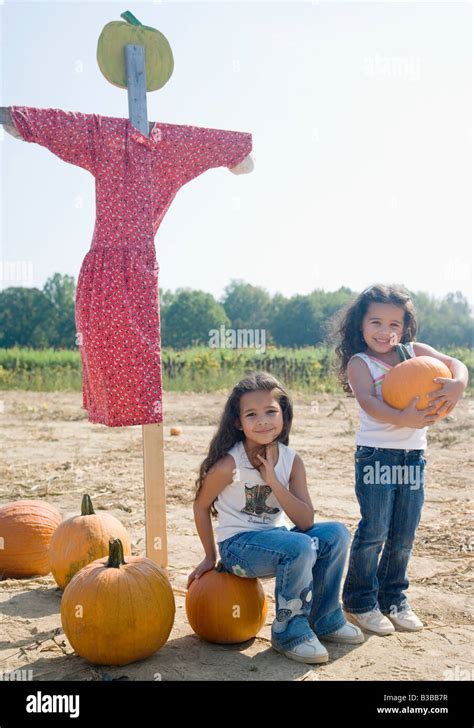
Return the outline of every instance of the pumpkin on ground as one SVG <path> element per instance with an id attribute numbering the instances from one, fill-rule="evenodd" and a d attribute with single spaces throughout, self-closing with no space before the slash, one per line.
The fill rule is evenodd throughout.
<path id="1" fill-rule="evenodd" d="M 265 594 L 258 579 L 240 577 L 225 571 L 220 561 L 216 568 L 206 572 L 197 580 L 192 581 L 187 592 L 185 605 L 188 620 L 194 632 L 204 640 L 215 643 L 235 643 L 244 642 L 256 636 L 265 623 L 267 612 L 267 604 Z"/>
<path id="2" fill-rule="evenodd" d="M 432 381 L 437 377 L 452 378 L 452 374 L 448 367 L 440 360 L 430 356 L 420 356 L 412 357 L 404 344 L 399 344 L 396 348 L 402 359 L 401 363 L 397 364 L 386 374 L 382 383 L 382 396 L 385 402 L 396 409 L 401 410 L 408 406 L 415 396 L 421 397 L 415 407 L 420 410 L 426 408 L 430 402 L 427 394 L 441 388 L 442 384 Z M 441 403 L 434 410 L 434 414 L 441 408 Z M 447 415 L 443 412 L 438 418 L 441 419 Z"/>
<path id="3" fill-rule="evenodd" d="M 50 570 L 48 554 L 51 539 L 61 520 L 61 515 L 55 507 L 43 501 L 27 500 L 20 500 L 0 507 L 0 578 L 23 578 L 48 574 Z"/>
<path id="4" fill-rule="evenodd" d="M 65 634 L 76 653 L 93 664 L 124 665 L 150 656 L 162 647 L 168 639 L 174 622 L 175 604 L 173 592 L 165 571 L 148 558 L 135 556 L 124 557 L 121 539 L 111 538 L 109 557 L 97 560 L 87 565 L 76 574 L 65 589 L 61 602 L 61 619 Z"/>
<path id="5" fill-rule="evenodd" d="M 95 513 L 90 496 L 86 494 L 82 497 L 81 514 L 63 521 L 56 530 L 51 541 L 49 553 L 51 570 L 59 588 L 64 589 L 75 574 L 82 568 L 93 561 L 106 556 L 109 552 L 109 540 L 112 535 L 121 539 L 125 555 L 131 554 L 131 545 L 129 536 L 127 531 L 117 518 L 107 513 Z"/>

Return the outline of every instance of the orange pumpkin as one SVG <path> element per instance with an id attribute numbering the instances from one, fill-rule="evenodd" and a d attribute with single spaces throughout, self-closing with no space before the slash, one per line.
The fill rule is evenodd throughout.
<path id="1" fill-rule="evenodd" d="M 70 518 L 62 522 L 55 532 L 51 542 L 49 555 L 52 573 L 59 587 L 63 590 L 75 574 L 83 567 L 95 560 L 106 556 L 109 552 L 109 539 L 113 535 L 121 539 L 125 555 L 131 554 L 131 545 L 129 536 L 127 531 L 117 518 L 107 513 L 101 513 L 95 514 L 90 496 L 86 494 L 82 497 L 81 515 Z"/>
<path id="2" fill-rule="evenodd" d="M 72 579 L 64 591 L 61 602 L 61 618 L 64 631 L 71 645 L 78 655 L 94 664 L 123 665 L 148 657 L 161 648 L 167 640 L 174 622 L 175 604 L 173 592 L 165 571 L 147 557 L 129 556 L 124 558 L 123 549 L 120 539 L 111 538 L 109 557 L 97 560 L 82 568 Z"/>
<path id="3" fill-rule="evenodd" d="M 403 361 L 396 365 L 386 374 L 382 383 L 382 396 L 385 402 L 395 408 L 401 410 L 408 406 L 415 396 L 420 396 L 416 409 L 425 409 L 430 402 L 427 394 L 441 388 L 442 384 L 432 381 L 437 377 L 452 378 L 452 374 L 448 367 L 441 361 L 431 356 L 421 356 L 411 357 L 409 351 L 403 344 L 399 344 L 396 348 Z M 441 408 L 441 403 L 434 410 L 434 414 Z M 446 413 L 439 415 L 439 419 L 445 417 Z"/>
<path id="4" fill-rule="evenodd" d="M 204 573 L 199 579 L 192 582 L 187 592 L 185 605 L 188 620 L 194 632 L 203 639 L 215 643 L 237 643 L 246 641 L 256 636 L 265 623 L 267 612 L 267 604 L 265 594 L 258 579 L 241 577 L 225 572 L 220 561 L 216 568 Z"/>
<path id="5" fill-rule="evenodd" d="M 48 552 L 51 538 L 61 521 L 61 515 L 55 507 L 43 501 L 27 500 L 20 500 L 0 507 L 0 578 L 22 578 L 48 574 L 50 570 Z"/>
<path id="6" fill-rule="evenodd" d="M 174 426 L 170 428 L 170 435 L 174 436 L 178 436 L 182 434 L 182 428 L 178 426 Z"/>

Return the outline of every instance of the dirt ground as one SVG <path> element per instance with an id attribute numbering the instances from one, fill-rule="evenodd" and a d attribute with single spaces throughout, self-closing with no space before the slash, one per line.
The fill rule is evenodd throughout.
<path id="1" fill-rule="evenodd" d="M 329 645 L 330 662 L 313 667 L 292 662 L 271 649 L 269 640 L 274 611 L 273 579 L 262 581 L 270 603 L 267 623 L 256 639 L 241 646 L 208 645 L 195 636 L 187 622 L 184 603 L 187 576 L 202 558 L 202 548 L 194 526 L 192 508 L 195 475 L 224 403 L 225 394 L 168 393 L 165 399 L 165 445 L 169 538 L 169 576 L 174 589 L 177 609 L 174 627 L 166 645 L 150 658 L 124 667 L 92 666 L 73 652 L 62 630 L 60 616 L 60 592 L 51 576 L 0 582 L 0 671 L 33 670 L 33 680 L 108 680 L 125 676 L 132 680 L 446 680 L 473 678 L 470 649 L 473 629 L 469 599 L 471 582 L 469 571 L 473 550 L 470 489 L 472 473 L 472 424 L 474 403 L 465 397 L 450 418 L 431 428 L 427 453 L 426 500 L 409 573 L 411 581 L 409 598 L 426 627 L 419 633 L 396 633 L 384 638 L 370 636 L 359 646 Z M 90 493 L 96 510 L 105 509 L 120 519 L 132 534 L 132 553 L 145 555 L 141 427 L 111 428 L 88 423 L 79 393 L 0 392 L 0 426 L 3 455 L 0 472 L 0 504 L 23 498 L 42 498 L 58 507 L 64 518 L 78 514 L 82 493 Z M 342 396 L 322 395 L 295 398 L 295 417 L 290 443 L 304 458 L 317 521 L 336 520 L 344 523 L 354 532 L 358 519 L 358 507 L 353 488 L 353 448 L 356 417 L 355 402 Z M 181 425 L 184 433 L 178 437 L 169 436 L 170 425 Z"/>

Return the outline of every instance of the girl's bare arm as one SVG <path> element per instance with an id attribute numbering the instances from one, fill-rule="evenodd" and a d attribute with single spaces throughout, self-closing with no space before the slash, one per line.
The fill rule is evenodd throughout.
<path id="1" fill-rule="evenodd" d="M 373 381 L 366 363 L 359 357 L 355 357 L 349 363 L 347 369 L 348 379 L 358 403 L 367 414 L 380 421 L 402 427 L 409 427 L 419 429 L 435 423 L 438 417 L 431 413 L 435 405 L 430 404 L 426 409 L 416 410 L 416 400 L 412 401 L 408 407 L 403 410 L 397 410 L 376 397 Z"/>
<path id="2" fill-rule="evenodd" d="M 207 474 L 193 506 L 194 516 L 197 530 L 205 552 L 205 558 L 188 577 L 188 586 L 195 579 L 214 567 L 217 556 L 217 552 L 209 509 L 214 500 L 227 485 L 231 484 L 234 476 L 235 462 L 231 455 L 227 455 L 216 463 Z"/>

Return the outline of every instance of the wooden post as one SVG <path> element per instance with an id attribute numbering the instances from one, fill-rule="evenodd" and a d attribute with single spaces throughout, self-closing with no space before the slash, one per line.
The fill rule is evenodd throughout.
<path id="1" fill-rule="evenodd" d="M 167 541 L 166 506 L 163 435 L 163 423 L 142 425 L 144 469 L 145 513 L 146 545 L 146 556 L 165 569 L 168 564 Z"/>
<path id="2" fill-rule="evenodd" d="M 163 427 L 162 423 L 142 425 L 143 454 L 144 464 L 145 520 L 146 542 L 146 556 L 165 569 L 168 565 L 167 544 L 166 508 L 166 498 L 164 464 Z M 128 44 L 125 47 L 125 59 L 129 112 L 130 121 L 144 136 L 149 136 L 149 127 L 147 113 L 145 51 L 144 46 Z"/>

